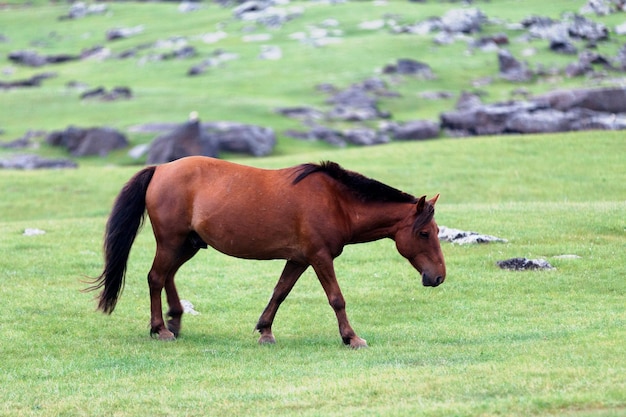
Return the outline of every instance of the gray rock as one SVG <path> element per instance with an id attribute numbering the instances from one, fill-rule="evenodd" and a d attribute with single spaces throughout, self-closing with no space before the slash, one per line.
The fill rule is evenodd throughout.
<path id="1" fill-rule="evenodd" d="M 502 269 L 506 269 L 518 271 L 523 270 L 553 269 L 555 268 L 544 259 L 513 258 L 509 259 L 496 262 L 496 264 Z"/>
<path id="2" fill-rule="evenodd" d="M 343 136 L 347 142 L 353 144 L 363 146 L 368 146 L 382 144 L 387 143 L 390 141 L 389 137 L 373 129 L 363 128 L 359 128 L 355 129 L 351 129 L 344 132 Z"/>
<path id="3" fill-rule="evenodd" d="M 415 75 L 420 76 L 426 79 L 430 79 L 434 78 L 434 76 L 431 67 L 427 64 L 413 59 L 404 58 L 398 59 L 396 63 L 388 65 L 383 68 L 383 73 L 388 74 Z"/>
<path id="4" fill-rule="evenodd" d="M 257 157 L 264 156 L 271 154 L 276 144 L 276 136 L 272 129 L 264 127 L 233 122 L 220 121 L 220 122 L 203 123 L 202 127 L 211 139 L 213 143 L 216 143 L 220 151 L 249 154 Z"/>
<path id="5" fill-rule="evenodd" d="M 149 148 L 146 164 L 158 164 L 170 162 L 187 156 L 200 155 L 215 157 L 218 152 L 217 146 L 213 138 L 203 132 L 200 126 L 200 122 L 195 118 L 178 126 L 170 132 L 161 135 L 154 139 Z"/>
<path id="6" fill-rule="evenodd" d="M 438 236 L 441 241 L 445 241 L 461 245 L 468 244 L 490 243 L 497 242 L 506 243 L 508 240 L 493 236 L 480 234 L 472 231 L 465 231 L 457 229 L 449 228 L 445 226 L 440 226 L 440 230 Z"/>
<path id="7" fill-rule="evenodd" d="M 533 112 L 521 112 L 513 114 L 508 118 L 505 124 L 505 128 L 508 132 L 525 134 L 562 132 L 571 130 L 571 119 L 566 113 L 552 109 L 546 109 Z"/>
<path id="8" fill-rule="evenodd" d="M 481 10 L 474 8 L 469 9 L 452 9 L 445 13 L 441 18 L 442 29 L 448 32 L 469 34 L 472 33 L 479 32 L 482 26 L 487 20 L 486 16 Z"/>
<path id="9" fill-rule="evenodd" d="M 106 40 L 110 41 L 129 38 L 130 37 L 142 33 L 144 29 L 142 25 L 138 25 L 138 26 L 126 28 L 117 28 L 111 29 L 106 32 Z"/>
<path id="10" fill-rule="evenodd" d="M 532 101 L 560 110 L 565 111 L 574 108 L 581 108 L 595 111 L 611 113 L 626 113 L 626 88 L 622 87 L 606 87 L 608 88 L 590 89 L 564 90 L 558 90 L 535 97 Z"/>
<path id="11" fill-rule="evenodd" d="M 394 140 L 402 140 L 402 141 L 430 139 L 438 137 L 440 132 L 439 123 L 427 120 L 416 120 L 394 125 L 390 128 L 390 132 Z"/>
<path id="12" fill-rule="evenodd" d="M 500 50 L 498 53 L 498 58 L 500 74 L 501 77 L 509 81 L 520 82 L 524 82 L 529 81 L 532 77 L 532 73 L 526 66 L 526 65 L 515 59 L 509 51 L 505 50 Z"/>
<path id="13" fill-rule="evenodd" d="M 0 168 L 9 169 L 31 170 L 36 169 L 52 169 L 73 168 L 77 168 L 78 165 L 73 161 L 68 159 L 54 159 L 44 158 L 38 155 L 15 155 L 8 159 L 0 159 Z"/>
<path id="14" fill-rule="evenodd" d="M 89 156 L 94 155 L 105 156 L 113 150 L 127 147 L 129 143 L 125 135 L 114 129 L 106 127 L 80 128 L 71 126 L 64 131 L 57 131 L 50 133 L 45 141 L 52 146 L 61 146 L 66 148 L 74 156 Z"/>

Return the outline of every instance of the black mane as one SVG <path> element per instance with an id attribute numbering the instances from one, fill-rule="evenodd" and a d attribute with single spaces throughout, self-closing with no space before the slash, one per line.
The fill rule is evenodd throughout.
<path id="1" fill-rule="evenodd" d="M 339 164 L 329 161 L 325 161 L 318 164 L 304 164 L 299 166 L 299 172 L 292 184 L 296 184 L 311 174 L 318 172 L 323 173 L 343 184 L 355 194 L 361 200 L 367 202 L 401 202 L 414 203 L 418 200 L 411 195 L 355 172 L 343 169 Z"/>

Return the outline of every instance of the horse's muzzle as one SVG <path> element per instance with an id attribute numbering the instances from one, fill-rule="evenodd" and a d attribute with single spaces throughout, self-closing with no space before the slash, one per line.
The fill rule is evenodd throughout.
<path id="1" fill-rule="evenodd" d="M 439 275 L 435 276 L 431 276 L 426 273 L 422 273 L 422 282 L 423 286 L 436 287 L 442 283 L 443 283 L 444 279 L 445 279 L 443 276 Z"/>

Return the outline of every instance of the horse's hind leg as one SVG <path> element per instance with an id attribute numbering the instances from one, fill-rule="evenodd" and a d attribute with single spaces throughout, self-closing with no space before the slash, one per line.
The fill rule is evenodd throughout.
<path id="1" fill-rule="evenodd" d="M 174 281 L 175 274 L 182 265 L 196 254 L 199 249 L 188 238 L 178 245 L 161 245 L 157 242 L 157 250 L 152 267 L 148 275 L 148 281 L 150 290 L 151 308 L 151 320 L 150 325 L 151 329 L 150 334 L 162 340 L 172 340 L 176 338 L 180 331 L 183 309 L 176 288 Z M 168 316 L 171 317 L 166 328 L 163 317 L 161 296 L 163 288 L 165 288 L 167 301 L 169 306 Z"/>
<path id="2" fill-rule="evenodd" d="M 181 304 L 174 281 L 174 275 L 171 275 L 166 279 L 165 286 L 166 297 L 169 307 L 167 314 L 170 318 L 167 322 L 167 328 L 176 338 L 179 335 L 181 326 L 181 321 L 184 310 Z"/>

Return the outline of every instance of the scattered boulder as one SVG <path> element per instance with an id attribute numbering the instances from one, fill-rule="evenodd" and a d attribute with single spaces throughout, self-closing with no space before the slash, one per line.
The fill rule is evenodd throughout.
<path id="1" fill-rule="evenodd" d="M 158 60 L 185 59 L 196 57 L 198 53 L 195 47 L 190 45 L 185 45 L 178 48 L 175 48 L 168 52 L 161 53 L 156 56 L 155 59 Z"/>
<path id="2" fill-rule="evenodd" d="M 440 132 L 440 128 L 439 124 L 433 121 L 425 120 L 416 120 L 403 123 L 394 123 L 389 126 L 388 130 L 394 140 L 406 141 L 415 140 L 421 140 L 437 138 Z"/>
<path id="3" fill-rule="evenodd" d="M 123 99 L 127 100 L 132 98 L 132 90 L 128 87 L 115 87 L 108 91 L 103 87 L 97 87 L 97 88 L 88 90 L 84 92 L 80 95 L 80 100 L 92 99 L 96 99 L 102 101 L 115 101 Z"/>
<path id="4" fill-rule="evenodd" d="M 193 66 L 188 70 L 187 75 L 190 76 L 196 76 L 205 73 L 209 68 L 213 67 L 217 67 L 225 62 L 236 59 L 239 57 L 237 54 L 231 53 L 226 52 L 218 49 L 219 50 L 214 51 L 210 57 L 203 60 L 199 63 Z"/>
<path id="5" fill-rule="evenodd" d="M 551 51 L 562 54 L 567 54 L 572 55 L 577 53 L 577 49 L 572 42 L 565 40 L 551 40 L 549 47 Z"/>
<path id="6" fill-rule="evenodd" d="M 506 33 L 495 33 L 497 34 L 482 36 L 470 42 L 470 46 L 480 49 L 484 51 L 497 51 L 501 46 L 509 44 L 509 39 Z"/>
<path id="7" fill-rule="evenodd" d="M 0 142 L 0 148 L 11 149 L 22 149 L 32 147 L 36 147 L 39 145 L 35 143 L 34 144 L 33 139 L 39 137 L 44 136 L 45 132 L 41 131 L 37 131 L 29 130 L 21 137 L 12 141 L 8 142 Z"/>
<path id="8" fill-rule="evenodd" d="M 391 74 L 412 75 L 420 76 L 426 79 L 433 79 L 434 77 L 431 67 L 427 64 L 420 62 L 416 60 L 412 59 L 402 58 L 404 59 L 398 59 L 396 63 L 387 65 L 383 69 L 383 73 L 387 74 Z"/>
<path id="9" fill-rule="evenodd" d="M 59 146 L 67 148 L 71 155 L 76 157 L 97 155 L 98 156 L 105 156 L 110 152 L 116 149 L 127 147 L 129 143 L 125 135 L 114 129 L 105 127 L 80 128 L 71 126 L 63 131 L 56 131 L 49 134 L 46 139 L 47 143 L 52 146 Z"/>
<path id="10" fill-rule="evenodd" d="M 449 228 L 445 226 L 440 226 L 440 230 L 438 236 L 441 241 L 445 241 L 461 245 L 468 244 L 491 243 L 495 242 L 506 243 L 508 240 L 493 236 L 480 234 L 472 231 L 465 231 L 457 229 Z"/>
<path id="11" fill-rule="evenodd" d="M 393 92 L 388 89 L 385 81 L 379 78 L 371 78 L 359 83 L 356 83 L 345 89 L 341 90 L 328 85 L 324 86 L 323 90 L 318 86 L 320 90 L 330 93 L 332 97 L 327 100 L 328 104 L 335 105 L 332 109 L 326 113 L 326 118 L 330 120 L 336 120 L 356 122 L 369 120 L 382 119 L 388 119 L 391 115 L 387 112 L 381 111 L 378 107 L 378 97 L 397 97 L 398 93 Z"/>
<path id="12" fill-rule="evenodd" d="M 460 96 L 455 106 L 456 110 L 467 110 L 479 107 L 483 105 L 482 101 L 479 94 L 467 92 L 468 91 L 463 91 Z"/>
<path id="13" fill-rule="evenodd" d="M 484 104 L 474 101 L 467 107 L 463 106 L 459 109 L 441 113 L 440 118 L 441 128 L 446 130 L 453 136 L 484 135 L 512 133 L 518 134 L 535 133 L 547 133 L 596 129 L 607 130 L 620 130 L 626 128 L 626 87 L 608 87 L 596 89 L 558 90 L 532 98 L 528 101 L 513 101 L 490 104 Z"/>
<path id="14" fill-rule="evenodd" d="M 33 67 L 39 67 L 48 63 L 46 57 L 41 55 L 34 51 L 16 51 L 8 54 L 8 59 L 14 63 L 17 64 Z"/>
<path id="15" fill-rule="evenodd" d="M 574 15 L 569 22 L 567 27 L 568 33 L 572 38 L 595 42 L 609 40 L 609 33 L 608 29 L 604 24 L 596 22 L 579 15 Z"/>
<path id="16" fill-rule="evenodd" d="M 73 168 L 77 168 L 78 165 L 73 161 L 68 159 L 56 159 L 44 158 L 38 155 L 24 154 L 26 155 L 15 155 L 7 159 L 0 159 L 0 168 L 9 169 L 31 170 L 36 169 L 50 169 Z"/>
<path id="17" fill-rule="evenodd" d="M 525 134 L 563 132 L 571 129 L 572 118 L 566 113 L 552 109 L 546 109 L 529 112 L 524 112 L 514 113 L 507 118 L 504 127 L 505 131 L 515 132 Z"/>
<path id="18" fill-rule="evenodd" d="M 315 120 L 320 120 L 325 117 L 324 113 L 318 110 L 311 107 L 305 106 L 296 106 L 294 107 L 285 107 L 277 108 L 276 111 L 277 113 L 287 117 L 300 120 L 309 122 Z"/>
<path id="19" fill-rule="evenodd" d="M 90 59 L 103 60 L 111 56 L 111 50 L 101 45 L 96 45 L 89 48 L 82 49 L 80 56 L 81 59 Z"/>
<path id="20" fill-rule="evenodd" d="M 537 104 L 526 102 L 506 102 L 504 103 L 499 103 L 483 105 L 466 109 L 444 112 L 440 114 L 441 128 L 453 131 L 462 131 L 461 136 L 472 135 L 488 135 L 501 134 L 506 132 L 506 123 L 509 118 L 522 112 L 526 112 L 540 108 Z"/>
<path id="21" fill-rule="evenodd" d="M 271 0 L 249 0 L 241 3 L 233 9 L 233 14 L 235 18 L 245 21 L 250 21 L 271 28 L 281 27 L 285 23 L 302 15 L 304 9 L 297 7 L 284 8 L 282 7 L 274 7 L 275 1 Z"/>
<path id="22" fill-rule="evenodd" d="M 80 59 L 80 56 L 68 54 L 46 55 L 40 55 L 37 51 L 24 50 L 8 53 L 8 59 L 16 64 L 32 67 L 40 67 L 49 64 L 57 64 Z"/>
<path id="23" fill-rule="evenodd" d="M 58 73 L 52 72 L 46 72 L 44 73 L 36 74 L 26 79 L 11 81 L 0 81 L 0 89 L 25 88 L 35 87 L 39 87 L 42 81 L 47 79 L 56 77 Z"/>
<path id="24" fill-rule="evenodd" d="M 111 29 L 106 32 L 106 37 L 107 41 L 111 41 L 129 38 L 129 37 L 137 35 L 143 32 L 144 28 L 142 24 L 137 26 L 128 28 L 115 28 Z"/>
<path id="25" fill-rule="evenodd" d="M 500 77 L 512 82 L 524 82 L 529 81 L 532 77 L 532 72 L 528 69 L 526 65 L 515 59 L 509 51 L 505 50 L 499 50 L 498 57 Z"/>
<path id="26" fill-rule="evenodd" d="M 611 10 L 613 1 L 609 0 L 590 0 L 580 9 L 580 13 L 585 14 L 594 13 L 599 16 L 605 16 L 611 14 L 612 10 Z"/>
<path id="27" fill-rule="evenodd" d="M 153 159 L 149 158 L 150 163 L 162 163 L 169 159 L 173 160 L 190 155 L 203 155 L 216 157 L 220 151 L 249 154 L 255 156 L 264 156 L 272 153 L 276 143 L 276 138 L 272 129 L 259 126 L 227 121 L 205 122 L 196 124 L 198 115 L 193 111 L 189 122 L 182 125 L 169 123 L 152 123 L 131 127 L 129 131 L 137 133 L 163 133 L 154 140 L 151 148 L 156 146 L 160 149 L 148 150 L 164 156 Z M 175 132 L 180 132 L 182 139 L 176 139 L 179 135 Z M 157 140 L 162 143 L 156 144 Z"/>
<path id="28" fill-rule="evenodd" d="M 332 129 L 328 127 L 318 125 L 313 127 L 310 131 L 305 134 L 306 139 L 313 140 L 318 140 L 323 141 L 335 146 L 342 147 L 346 146 L 346 142 L 342 132 Z"/>
<path id="29" fill-rule="evenodd" d="M 201 129 L 199 120 L 196 115 L 192 114 L 189 121 L 178 126 L 172 131 L 159 136 L 153 140 L 148 151 L 146 164 L 158 164 L 170 162 L 187 156 L 196 155 L 200 155 L 216 157 L 218 153 L 218 149 L 216 144 L 212 137 L 208 135 Z"/>
<path id="30" fill-rule="evenodd" d="M 85 16 L 100 14 L 105 14 L 108 10 L 108 6 L 104 4 L 87 4 L 83 2 L 76 2 L 72 3 L 67 14 L 59 17 L 59 20 L 77 19 L 87 17 Z"/>
<path id="31" fill-rule="evenodd" d="M 581 108 L 599 112 L 614 113 L 626 113 L 626 87 L 605 87 L 607 88 L 589 89 L 563 90 L 557 90 L 535 97 L 533 101 L 542 105 L 547 106 L 562 111 L 566 111 L 575 108 Z"/>
<path id="32" fill-rule="evenodd" d="M 378 107 L 377 99 L 366 90 L 356 84 L 347 89 L 337 92 L 326 102 L 335 106 L 327 114 L 327 118 L 332 120 L 355 121 L 361 121 L 384 118 L 388 118 L 389 114 L 381 111 Z"/>
<path id="33" fill-rule="evenodd" d="M 272 129 L 264 127 L 233 122 L 219 122 L 203 123 L 202 127 L 218 146 L 220 151 L 249 154 L 258 157 L 268 155 L 272 153 L 276 143 L 276 136 Z"/>
<path id="34" fill-rule="evenodd" d="M 584 40 L 595 43 L 595 42 L 608 40 L 609 34 L 608 28 L 604 25 L 593 21 L 583 16 L 575 14 L 566 14 L 562 21 L 556 21 L 546 17 L 534 16 L 525 19 L 521 22 L 522 26 L 528 29 L 528 38 L 543 39 L 550 41 L 567 41 L 571 39 L 578 40 Z"/>
<path id="35" fill-rule="evenodd" d="M 233 9 L 233 15 L 237 18 L 244 20 L 251 20 L 257 17 L 258 13 L 269 8 L 273 5 L 273 1 L 269 0 L 252 0 L 248 1 L 244 1 L 238 6 Z"/>
<path id="36" fill-rule="evenodd" d="M 369 146 L 387 143 L 390 142 L 390 138 L 385 134 L 374 129 L 365 128 L 361 127 L 362 128 L 347 129 L 343 134 L 343 136 L 348 143 L 361 146 Z"/>
<path id="37" fill-rule="evenodd" d="M 550 263 L 543 259 L 531 259 L 520 257 L 517 258 L 513 258 L 496 262 L 497 265 L 502 269 L 506 269 L 518 271 L 525 270 L 540 270 L 538 269 L 546 270 L 555 269 Z"/>
<path id="38" fill-rule="evenodd" d="M 481 10 L 474 8 L 468 9 L 452 9 L 445 13 L 441 18 L 441 26 L 444 31 L 448 32 L 469 34 L 481 31 L 482 25 L 487 22 L 487 17 Z"/>

